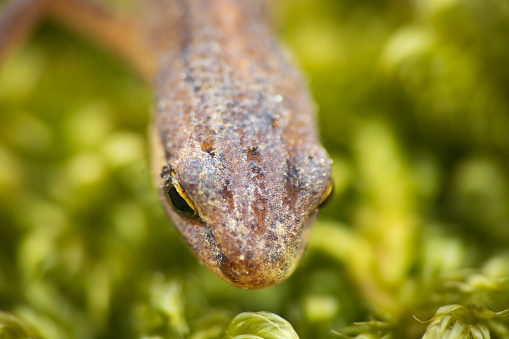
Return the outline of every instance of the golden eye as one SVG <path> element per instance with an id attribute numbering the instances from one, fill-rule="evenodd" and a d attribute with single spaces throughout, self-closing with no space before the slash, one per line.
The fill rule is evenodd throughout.
<path id="1" fill-rule="evenodd" d="M 320 209 L 326 206 L 332 199 L 333 194 L 334 190 L 334 185 L 331 183 L 323 200 L 318 206 L 319 210 Z"/>
<path id="2" fill-rule="evenodd" d="M 164 184 L 163 189 L 166 197 L 172 206 L 175 211 L 185 216 L 192 217 L 197 216 L 197 213 L 192 202 L 184 190 L 175 177 L 175 173 L 172 171 L 170 175 L 170 181 Z"/>

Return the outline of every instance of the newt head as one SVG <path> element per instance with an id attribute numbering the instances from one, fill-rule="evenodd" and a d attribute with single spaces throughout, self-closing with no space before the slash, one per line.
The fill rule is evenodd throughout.
<path id="1" fill-rule="evenodd" d="M 303 153 L 298 156 L 291 155 L 286 151 L 287 143 L 280 139 L 258 140 L 257 145 L 242 145 L 241 139 L 247 139 L 239 130 L 214 131 L 214 147 L 203 150 L 203 144 L 197 141 L 213 131 L 202 127 L 200 135 L 194 134 L 178 152 L 172 156 L 162 170 L 160 192 L 165 209 L 187 244 L 197 257 L 212 271 L 223 280 L 235 286 L 249 289 L 266 287 L 279 283 L 291 274 L 299 261 L 308 239 L 310 227 L 317 215 L 319 206 L 331 192 L 330 161 L 322 147 L 317 146 L 301 147 Z"/>
<path id="2" fill-rule="evenodd" d="M 211 71 L 192 72 L 190 65 L 182 65 L 183 72 L 166 73 L 161 80 L 155 121 L 162 157 L 160 195 L 167 213 L 194 254 L 211 270 L 222 279 L 233 285 L 244 288 L 259 288 L 279 283 L 292 273 L 302 254 L 308 239 L 310 226 L 318 213 L 318 208 L 331 192 L 331 161 L 318 140 L 314 108 L 305 87 L 294 73 L 275 81 L 267 77 L 267 72 L 261 72 L 254 85 L 238 75 L 224 75 Z M 200 66 L 206 61 L 199 59 Z"/>

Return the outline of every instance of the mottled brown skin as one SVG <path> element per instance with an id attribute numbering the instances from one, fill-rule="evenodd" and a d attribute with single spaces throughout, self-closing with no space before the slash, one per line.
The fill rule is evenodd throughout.
<path id="1" fill-rule="evenodd" d="M 39 0 L 12 0 L 0 16 L 0 25 L 4 33 L 0 35 L 0 57 L 4 55 L 11 35 L 23 36 L 43 13 L 52 15 L 107 44 L 137 68 L 145 79 L 156 79 L 157 96 L 153 130 L 155 172 L 162 173 L 160 195 L 166 211 L 193 252 L 208 268 L 226 282 L 242 288 L 261 288 L 281 282 L 293 271 L 305 248 L 311 224 L 316 217 L 319 206 L 331 191 L 331 162 L 318 140 L 314 106 L 303 80 L 273 39 L 266 21 L 265 0 L 143 0 L 144 19 L 127 26 L 127 22 L 100 10 L 87 0 L 44 0 L 45 4 L 27 16 L 22 15 Z M 172 180 L 177 181 L 185 191 L 197 212 L 195 216 L 183 216 L 173 209 L 163 191 L 172 185 Z M 31 18 L 25 23 L 12 17 Z"/>
<path id="2" fill-rule="evenodd" d="M 317 214 L 317 206 L 326 198 L 331 186 L 331 161 L 318 141 L 314 107 L 302 78 L 279 48 L 269 32 L 262 1 L 190 0 L 173 2 L 173 10 L 182 26 L 172 31 L 178 32 L 177 43 L 162 53 L 157 88 L 156 124 L 166 158 L 166 165 L 173 171 L 197 210 L 199 217 L 183 217 L 171 207 L 161 190 L 161 196 L 166 210 L 186 242 L 198 258 L 219 277 L 229 283 L 242 288 L 260 288 L 281 282 L 293 271 L 306 245 L 310 226 Z M 168 185 L 169 176 L 165 175 L 162 184 Z"/>

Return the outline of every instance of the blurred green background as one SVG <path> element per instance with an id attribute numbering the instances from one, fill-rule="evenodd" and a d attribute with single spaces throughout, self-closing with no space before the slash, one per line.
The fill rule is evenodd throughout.
<path id="1" fill-rule="evenodd" d="M 321 213 L 313 231 L 311 243 L 297 271 L 282 285 L 250 292 L 228 286 L 196 262 L 162 212 L 148 166 L 147 128 L 153 93 L 124 65 L 89 41 L 54 24 L 45 22 L 0 70 L 0 306 L 1 338 L 28 338 L 31 331 L 46 339 L 125 338 L 222 338 L 230 320 L 241 311 L 274 311 L 289 321 L 301 338 L 488 338 L 509 338 L 509 322 L 503 310 L 509 308 L 509 6 L 506 0 L 282 0 L 273 7 L 281 38 L 307 73 L 319 112 L 322 141 L 334 160 L 335 198 Z"/>

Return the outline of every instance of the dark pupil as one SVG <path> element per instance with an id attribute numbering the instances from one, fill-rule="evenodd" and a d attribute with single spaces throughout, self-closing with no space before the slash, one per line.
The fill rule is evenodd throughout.
<path id="1" fill-rule="evenodd" d="M 171 185 L 166 193 L 172 205 L 176 211 L 183 215 L 188 216 L 192 216 L 196 213 L 195 212 L 189 205 L 186 201 L 186 200 L 182 198 L 173 185 Z"/>

